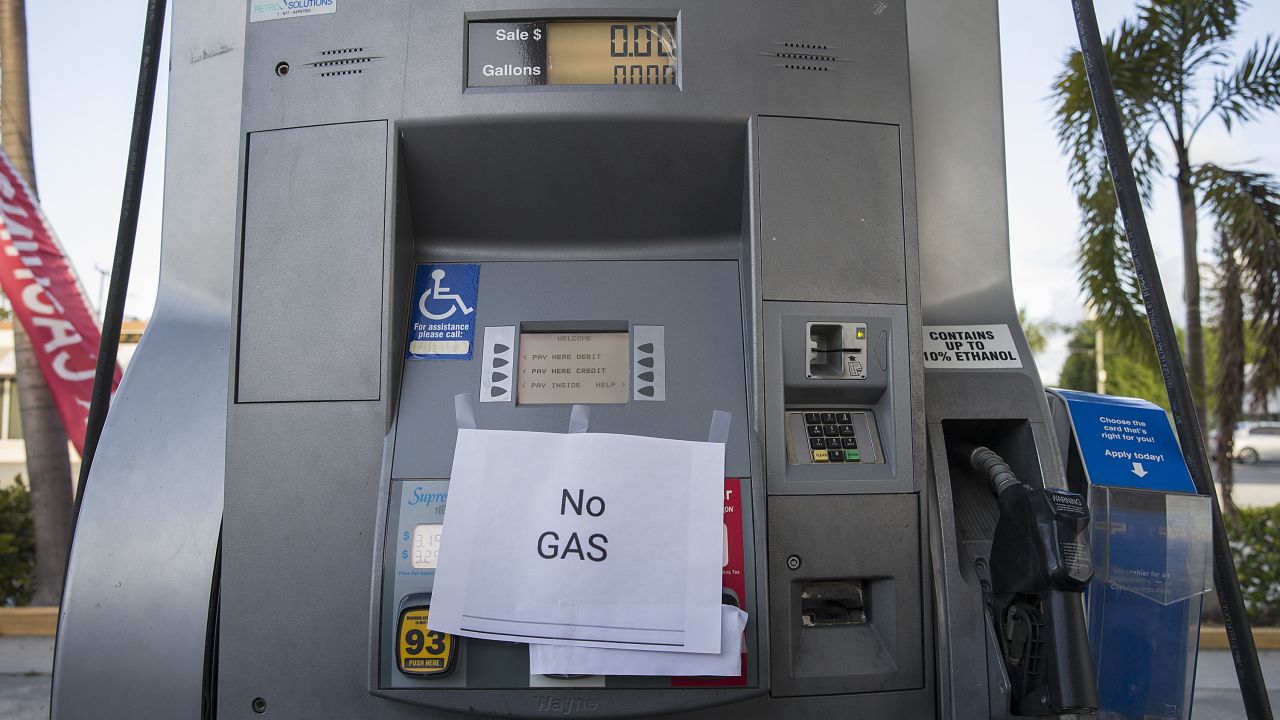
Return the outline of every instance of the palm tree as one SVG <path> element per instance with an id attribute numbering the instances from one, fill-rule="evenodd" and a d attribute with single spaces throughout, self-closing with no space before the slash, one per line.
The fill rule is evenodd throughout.
<path id="1" fill-rule="evenodd" d="M 1140 0 L 1137 19 L 1126 20 L 1106 39 L 1106 53 L 1140 190 L 1149 204 L 1155 181 L 1171 162 L 1180 211 L 1186 312 L 1185 343 L 1187 373 L 1202 427 L 1206 427 L 1205 366 L 1198 250 L 1198 214 L 1202 210 L 1220 214 L 1223 202 L 1248 199 L 1245 185 L 1219 182 L 1211 199 L 1205 195 L 1216 178 L 1243 172 L 1192 166 L 1192 144 L 1206 124 L 1219 121 L 1227 130 L 1280 107 L 1280 46 L 1269 36 L 1243 53 L 1233 67 L 1228 67 L 1240 12 L 1248 7 L 1244 0 Z M 1143 304 L 1129 254 L 1080 51 L 1070 51 L 1052 89 L 1058 139 L 1069 159 L 1070 177 L 1082 213 L 1079 281 L 1103 328 L 1127 350 L 1150 354 Z M 1244 173 L 1257 181 L 1248 187 L 1269 193 L 1276 189 L 1267 175 Z M 1199 89 L 1210 79 L 1212 92 L 1206 103 L 1201 101 Z M 1280 344 L 1270 350 L 1275 365 Z M 1254 263 L 1277 261 L 1258 256 Z M 1241 250 L 1234 242 L 1220 247 Z"/>
<path id="2" fill-rule="evenodd" d="M 1217 396 L 1215 418 L 1219 430 L 1216 446 L 1216 473 L 1223 487 L 1224 510 L 1233 517 L 1239 517 L 1230 493 L 1233 486 L 1233 430 L 1240 419 L 1246 391 L 1255 406 L 1265 407 L 1266 399 L 1280 384 L 1280 185 L 1273 179 L 1257 173 L 1227 170 L 1208 163 L 1197 170 L 1196 179 L 1204 203 L 1217 217 L 1219 267 L 1216 285 L 1218 292 L 1219 356 L 1215 389 Z M 1247 385 L 1244 371 L 1249 345 L 1256 348 Z"/>
<path id="3" fill-rule="evenodd" d="M 14 322 L 16 367 L 15 371 L 30 487 L 31 504 L 36 538 L 36 587 L 32 602 L 38 605 L 55 605 L 59 603 L 71 537 L 72 491 L 67 436 L 28 336 L 19 323 Z M 32 152 L 27 72 L 25 0 L 0 0 L 0 140 L 5 150 L 34 193 L 36 189 Z"/>

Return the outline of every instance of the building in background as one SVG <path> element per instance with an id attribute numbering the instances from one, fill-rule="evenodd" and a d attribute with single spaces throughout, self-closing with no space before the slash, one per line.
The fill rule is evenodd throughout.
<path id="1" fill-rule="evenodd" d="M 27 479 L 25 447 L 22 438 L 22 431 L 15 378 L 15 363 L 13 325 L 12 320 L 2 320 L 0 324 L 0 487 L 8 487 L 19 476 Z M 118 361 L 122 368 L 127 366 L 146 327 L 146 320 L 125 320 L 122 325 Z M 79 469 L 79 457 L 70 446 L 73 481 Z"/>

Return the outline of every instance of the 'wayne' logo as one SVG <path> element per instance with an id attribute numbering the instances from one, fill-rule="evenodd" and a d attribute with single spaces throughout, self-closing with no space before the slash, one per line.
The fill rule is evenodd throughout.
<path id="1" fill-rule="evenodd" d="M 584 712 L 594 712 L 600 709 L 598 701 L 594 698 L 572 697 L 559 697 L 551 695 L 539 695 L 534 697 L 537 702 L 537 711 L 547 713 L 557 713 L 565 715 Z"/>

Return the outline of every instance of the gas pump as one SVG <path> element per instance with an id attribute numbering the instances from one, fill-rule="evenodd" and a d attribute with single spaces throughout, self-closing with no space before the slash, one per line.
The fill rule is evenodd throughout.
<path id="1" fill-rule="evenodd" d="M 222 218 L 225 276 L 183 260 L 181 238 L 169 242 L 177 289 L 162 294 L 153 333 L 187 333 L 229 368 L 191 395 L 225 413 L 225 424 L 171 418 L 164 445 L 213 452 L 222 464 L 201 466 L 187 487 L 142 483 L 188 466 L 177 451 L 142 461 L 99 459 L 69 577 L 55 676 L 54 717 L 320 717 L 595 716 L 1003 718 L 1088 711 L 1094 703 L 1078 589 L 1089 578 L 1064 529 L 1085 519 L 1054 499 L 1070 498 L 1043 390 L 1016 318 L 1008 269 L 995 2 L 703 2 L 687 5 L 338 1 L 253 4 L 220 26 L 178 2 L 175 39 L 237 27 L 243 75 L 228 93 L 226 71 L 212 83 L 241 108 L 234 120 L 207 104 L 239 151 L 237 168 L 220 179 L 238 193 Z M 736 677 L 533 674 L 527 644 L 437 632 L 430 620 L 462 395 L 473 396 L 475 428 L 562 433 L 575 405 L 590 408 L 590 432 L 687 440 L 707 437 L 707 417 L 725 410 L 722 603 L 747 612 Z M 142 448 L 154 429 L 129 422 L 130 389 L 160 391 L 175 381 L 159 356 L 127 377 L 103 445 Z M 102 668 L 98 629 L 109 624 L 117 643 L 140 642 L 150 631 L 141 610 L 169 619 L 183 651 L 168 659 L 140 652 Z M 152 541 L 145 518 L 158 514 L 193 527 L 180 564 Z M 115 603 L 98 602 L 125 545 L 148 571 L 145 587 L 120 585 Z M 980 446 L 997 455 L 1017 481 L 996 495 L 983 468 L 958 448 Z M 1062 541 L 1009 560 L 1000 538 L 1063 527 Z M 1029 677 L 1028 627 L 1054 659 Z M 224 279 L 225 323 L 200 307 Z M 572 541 L 556 536 L 537 548 L 564 558 Z M 583 535 L 576 552 L 590 560 L 606 546 Z M 192 142 L 169 162 L 209 150 Z M 174 215 L 167 238 L 193 217 Z M 121 512 L 118 496 L 140 498 Z"/>

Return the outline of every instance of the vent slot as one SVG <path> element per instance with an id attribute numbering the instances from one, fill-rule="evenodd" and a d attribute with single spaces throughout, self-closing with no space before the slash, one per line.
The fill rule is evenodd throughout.
<path id="1" fill-rule="evenodd" d="M 812 42 L 779 41 L 774 43 L 772 49 L 758 54 L 771 58 L 778 69 L 811 72 L 828 72 L 839 69 L 837 64 L 850 62 L 851 58 L 840 56 L 838 47 L 823 43 Z"/>
<path id="2" fill-rule="evenodd" d="M 386 57 L 375 54 L 368 48 L 361 46 L 335 48 L 316 52 L 316 59 L 303 65 L 303 67 L 309 68 L 316 77 L 327 78 L 363 74 L 370 65 L 382 61 Z"/>
<path id="3" fill-rule="evenodd" d="M 784 59 L 790 59 L 834 62 L 840 60 L 836 56 L 812 54 L 784 52 L 777 52 L 774 56 Z"/>

